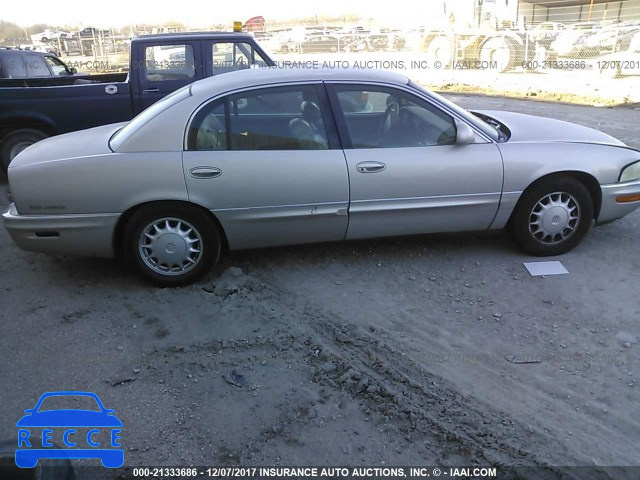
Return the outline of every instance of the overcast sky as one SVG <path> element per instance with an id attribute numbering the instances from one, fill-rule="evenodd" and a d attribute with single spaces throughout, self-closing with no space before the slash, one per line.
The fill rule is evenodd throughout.
<path id="1" fill-rule="evenodd" d="M 22 26 L 27 26 L 38 23 L 47 23 L 53 25 L 69 25 L 107 27 L 117 27 L 129 24 L 155 24 L 173 21 L 185 23 L 196 27 L 227 23 L 237 20 L 244 21 L 253 16 L 261 15 L 268 19 L 278 20 L 286 18 L 307 17 L 315 14 L 340 16 L 351 13 L 356 13 L 365 18 L 370 17 L 384 19 L 386 23 L 417 22 L 416 16 L 429 16 L 435 7 L 438 11 L 442 12 L 442 3 L 438 0 L 427 0 L 419 3 L 414 0 L 246 0 L 237 1 L 185 0 L 179 2 L 169 2 L 162 0 L 139 2 L 128 0 L 69 0 L 62 2 L 54 2 L 50 0 L 29 0 L 24 2 L 9 0 L 4 0 L 0 15 L 0 20 L 15 22 Z M 416 12 L 416 5 L 421 5 L 421 12 Z"/>

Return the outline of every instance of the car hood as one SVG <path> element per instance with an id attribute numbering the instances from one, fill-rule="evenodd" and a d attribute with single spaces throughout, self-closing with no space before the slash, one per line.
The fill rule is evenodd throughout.
<path id="1" fill-rule="evenodd" d="M 627 147 L 624 143 L 611 136 L 591 128 L 568 122 L 555 119 L 511 112 L 487 110 L 475 110 L 479 113 L 495 119 L 506 126 L 511 133 L 508 143 L 523 142 L 555 142 L 600 144 Z"/>
<path id="2" fill-rule="evenodd" d="M 16 426 L 21 427 L 118 427 L 122 426 L 122 422 L 114 415 L 108 415 L 102 412 L 85 410 L 53 410 L 44 412 L 40 412 L 24 416 L 17 422 Z"/>
<path id="3" fill-rule="evenodd" d="M 111 153 L 108 142 L 112 135 L 128 122 L 107 125 L 61 135 L 54 136 L 41 141 L 29 147 L 16 156 L 10 164 L 9 169 L 19 168 L 23 166 L 37 164 L 71 158 L 86 157 Z"/>

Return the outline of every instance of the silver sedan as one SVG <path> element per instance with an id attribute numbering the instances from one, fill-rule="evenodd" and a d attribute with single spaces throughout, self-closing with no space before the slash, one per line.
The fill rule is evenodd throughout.
<path id="1" fill-rule="evenodd" d="M 418 86 L 404 76 L 380 71 L 312 71 L 250 70 L 205 79 L 175 92 L 125 124 L 110 125 L 46 139 L 20 153 L 8 168 L 13 203 L 3 215 L 4 224 L 18 247 L 38 252 L 109 257 L 123 254 L 149 280 L 166 287 L 190 283 L 215 265 L 223 250 L 425 233 L 509 229 L 524 251 L 539 256 L 562 254 L 579 244 L 594 222 L 605 223 L 624 216 L 640 206 L 640 152 L 603 133 L 581 126 L 552 119 L 498 111 L 469 112 Z"/>

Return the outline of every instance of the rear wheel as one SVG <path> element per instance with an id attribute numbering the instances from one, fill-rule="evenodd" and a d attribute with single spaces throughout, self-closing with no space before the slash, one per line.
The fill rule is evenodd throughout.
<path id="1" fill-rule="evenodd" d="M 221 238 L 216 226 L 206 213 L 188 205 L 178 204 L 156 204 L 144 208 L 136 212 L 127 223 L 124 232 L 124 253 L 127 258 L 146 279 L 159 286 L 166 287 L 174 287 L 189 284 L 201 277 L 213 267 L 219 260 L 221 248 Z"/>
<path id="2" fill-rule="evenodd" d="M 35 143 L 48 137 L 46 133 L 40 130 L 34 129 L 20 129 L 11 133 L 4 138 L 0 147 L 0 160 L 2 164 L 2 169 L 6 174 L 10 162 L 21 152 Z"/>
<path id="3" fill-rule="evenodd" d="M 580 243 L 586 235 L 593 221 L 594 211 L 593 200 L 587 188 L 579 181 L 571 177 L 557 177 L 535 184 L 524 193 L 514 211 L 511 225 L 516 242 L 528 253 L 537 256 L 549 256 L 562 254 L 572 249 Z"/>

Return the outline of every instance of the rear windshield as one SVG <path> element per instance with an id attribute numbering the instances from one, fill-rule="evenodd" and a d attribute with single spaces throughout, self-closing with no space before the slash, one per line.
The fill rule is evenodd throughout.
<path id="1" fill-rule="evenodd" d="M 26 65 L 21 54 L 17 53 L 5 53 L 0 56 L 2 78 L 23 78 L 27 77 Z"/>
<path id="2" fill-rule="evenodd" d="M 115 133 L 111 138 L 109 142 L 110 149 L 115 152 L 139 129 L 154 118 L 161 113 L 191 96 L 191 85 L 187 85 L 163 98 L 145 110 L 135 117 L 126 125 Z"/>

